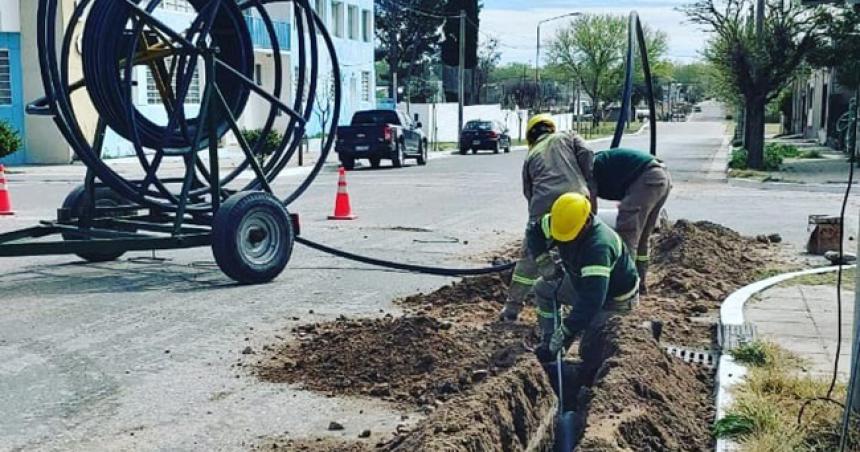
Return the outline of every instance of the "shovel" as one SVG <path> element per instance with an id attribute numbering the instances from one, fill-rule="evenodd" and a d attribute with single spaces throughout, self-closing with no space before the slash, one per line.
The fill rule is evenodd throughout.
<path id="1" fill-rule="evenodd" d="M 563 359 L 564 350 L 560 349 L 557 354 L 556 358 L 558 395 L 558 412 L 556 422 L 556 431 L 555 450 L 558 452 L 570 452 L 574 449 L 576 441 L 576 413 L 572 411 L 564 411 L 565 407 L 564 400 L 564 382 Z M 559 313 L 558 298 L 558 294 L 561 284 L 555 290 L 554 307 L 556 328 L 561 328 L 561 318 Z"/>

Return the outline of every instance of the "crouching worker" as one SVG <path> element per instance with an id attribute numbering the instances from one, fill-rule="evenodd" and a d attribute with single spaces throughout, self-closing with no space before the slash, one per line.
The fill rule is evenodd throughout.
<path id="1" fill-rule="evenodd" d="M 593 153 L 576 133 L 557 132 L 557 126 L 550 115 L 540 114 L 530 119 L 526 129 L 529 149 L 522 171 L 523 192 L 528 203 L 529 222 L 539 219 L 549 211 L 554 201 L 563 194 L 572 192 L 591 197 L 592 202 L 596 204 L 596 191 L 594 182 L 591 178 Z M 508 300 L 499 316 L 501 321 L 516 321 L 523 308 L 527 295 L 532 291 L 538 277 L 536 265 L 529 256 L 524 245 L 523 253 L 514 270 Z"/>
<path id="2" fill-rule="evenodd" d="M 616 230 L 634 256 L 640 280 L 640 294 L 647 295 L 646 279 L 650 258 L 650 238 L 654 230 L 661 211 L 669 196 L 671 188 L 671 178 L 665 165 L 649 153 L 630 149 L 618 148 L 597 153 L 594 159 L 593 176 L 597 186 L 598 196 L 603 199 L 620 202 L 616 225 Z"/>
<path id="3" fill-rule="evenodd" d="M 554 361 L 559 350 L 565 351 L 580 333 L 584 333 L 580 348 L 581 359 L 592 363 L 599 358 L 602 329 L 613 316 L 629 313 L 638 303 L 639 280 L 635 265 L 618 234 L 593 215 L 590 201 L 580 194 L 568 193 L 559 197 L 552 207 L 551 212 L 538 221 L 531 224 L 527 232 L 528 248 L 538 265 L 541 276 L 535 287 L 538 318 L 542 336 L 541 344 L 535 352 L 542 363 Z M 571 305 L 570 314 L 556 328 L 556 308 L 562 305 Z M 561 263 L 561 268 L 553 261 L 549 251 L 553 247 L 557 248 Z M 586 378 L 590 380 L 597 368 L 590 369 L 585 365 Z"/>

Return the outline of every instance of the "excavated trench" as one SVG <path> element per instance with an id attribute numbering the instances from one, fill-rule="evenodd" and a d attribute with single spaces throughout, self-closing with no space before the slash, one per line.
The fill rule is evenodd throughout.
<path id="1" fill-rule="evenodd" d="M 325 394 L 378 398 L 427 415 L 419 423 L 387 437 L 355 440 L 268 438 L 256 447 L 262 449 L 317 451 L 548 451 L 553 449 L 556 400 L 551 379 L 528 350 L 536 342 L 534 313 L 529 310 L 519 324 L 499 324 L 495 318 L 506 295 L 509 275 L 468 278 L 429 294 L 420 294 L 399 301 L 407 315 L 397 318 L 345 319 L 295 328 L 292 341 L 269 346 L 270 354 L 249 365 L 261 380 L 292 384 Z M 595 367 L 599 369 L 593 381 L 578 381 L 576 359 L 571 359 L 565 394 L 579 394 L 566 408 L 576 410 L 581 428 L 578 450 L 668 450 L 691 451 L 713 448 L 709 431 L 714 417 L 712 370 L 685 362 L 665 352 L 669 346 L 709 349 L 713 339 L 713 324 L 703 319 L 729 292 L 756 279 L 759 272 L 776 264 L 776 248 L 765 241 L 746 238 L 717 224 L 680 221 L 656 237 L 650 293 L 634 314 L 613 320 L 607 327 Z M 664 325 L 661 343 L 654 339 L 649 322 L 659 319 Z"/>

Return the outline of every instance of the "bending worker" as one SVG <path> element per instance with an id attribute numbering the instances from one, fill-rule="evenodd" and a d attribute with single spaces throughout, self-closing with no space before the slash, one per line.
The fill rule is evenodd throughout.
<path id="1" fill-rule="evenodd" d="M 528 202 L 529 222 L 539 219 L 550 210 L 555 200 L 564 193 L 578 193 L 596 202 L 596 189 L 591 177 L 594 154 L 576 133 L 556 133 L 557 128 L 552 116 L 545 114 L 539 114 L 530 119 L 527 125 L 527 138 L 529 149 L 522 171 L 523 191 Z M 507 301 L 499 317 L 504 321 L 515 321 L 523 308 L 526 296 L 531 292 L 538 278 L 536 264 L 527 254 L 524 243 L 522 255 L 515 268 Z"/>
<path id="2" fill-rule="evenodd" d="M 619 148 L 598 152 L 594 158 L 593 177 L 597 185 L 598 196 L 603 199 L 620 202 L 615 229 L 621 237 L 631 253 L 635 253 L 635 261 L 640 280 L 640 294 L 647 294 L 646 278 L 650 259 L 650 239 L 659 218 L 660 212 L 668 199 L 672 185 L 670 176 L 665 165 L 649 153 L 630 149 Z"/>
<path id="3" fill-rule="evenodd" d="M 554 204 L 550 214 L 531 224 L 527 232 L 528 250 L 538 263 L 541 277 L 535 287 L 539 325 L 542 333 L 542 342 L 535 352 L 542 363 L 554 361 L 559 350 L 566 350 L 579 333 L 584 333 L 580 348 L 581 358 L 588 363 L 600 362 L 600 344 L 604 326 L 613 316 L 627 314 L 638 304 L 638 276 L 633 261 L 617 233 L 593 215 L 590 200 L 578 193 L 563 194 Z M 562 304 L 571 305 L 570 314 L 556 327 L 557 308 Z M 551 248 L 557 248 L 563 267 L 559 269 L 549 255 Z M 585 368 L 586 378 L 590 380 L 597 369 Z"/>

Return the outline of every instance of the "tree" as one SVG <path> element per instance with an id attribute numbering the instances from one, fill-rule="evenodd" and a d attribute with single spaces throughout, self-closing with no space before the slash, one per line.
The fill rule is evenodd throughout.
<path id="1" fill-rule="evenodd" d="M 623 16 L 589 14 L 581 16 L 559 29 L 549 45 L 548 58 L 551 63 L 556 64 L 581 83 L 583 90 L 593 99 L 596 108 L 601 104 L 605 106 L 618 99 L 623 84 L 625 56 L 627 47 L 628 18 Z M 666 35 L 662 32 L 656 32 L 646 27 L 645 36 L 652 70 L 664 71 L 663 58 L 668 48 Z M 640 86 L 644 84 L 639 58 L 637 53 L 636 80 Z M 595 121 L 599 120 L 599 110 L 595 109 Z"/>
<path id="2" fill-rule="evenodd" d="M 444 8 L 437 0 L 375 0 L 376 35 L 379 42 L 378 57 L 386 62 L 391 72 L 397 74 L 398 83 L 408 83 L 414 74 L 422 72 L 429 63 L 430 57 L 438 52 L 441 36 L 440 30 L 444 22 Z M 391 83 L 390 97 L 395 97 L 395 85 Z"/>
<path id="3" fill-rule="evenodd" d="M 809 54 L 808 61 L 813 67 L 822 68 L 835 68 L 836 81 L 842 86 L 853 90 L 860 89 L 860 35 L 856 32 L 860 27 L 860 12 L 849 7 L 837 10 L 833 9 L 822 11 L 826 21 L 830 25 L 825 31 L 825 39 Z"/>
<path id="4" fill-rule="evenodd" d="M 449 17 L 445 22 L 443 33 L 444 39 L 442 46 L 442 62 L 448 66 L 459 66 L 460 34 L 460 20 L 455 17 L 460 15 L 461 11 L 466 11 L 465 58 L 465 68 L 472 69 L 478 65 L 478 37 L 480 22 L 480 12 L 482 5 L 476 0 L 448 0 L 445 6 L 445 15 Z"/>
<path id="5" fill-rule="evenodd" d="M 477 93 L 480 99 L 480 88 L 488 85 L 491 74 L 501 61 L 501 53 L 499 50 L 499 43 L 497 39 L 493 38 L 489 38 L 482 42 L 478 54 L 478 61 L 473 79 L 473 93 Z"/>
<path id="6" fill-rule="evenodd" d="M 702 25 L 713 35 L 704 53 L 704 57 L 715 69 L 720 87 L 728 96 L 742 100 L 746 110 L 746 120 L 744 124 L 744 141 L 748 154 L 748 167 L 761 170 L 764 165 L 764 139 L 766 106 L 790 83 L 795 72 L 818 43 L 824 23 L 820 8 L 807 8 L 794 1 L 782 0 L 766 0 L 762 33 L 756 30 L 753 14 L 749 14 L 753 5 L 753 0 L 700 0 L 681 8 L 694 23 Z"/>
<path id="7" fill-rule="evenodd" d="M 321 146 L 325 145 L 327 127 L 332 119 L 335 93 L 334 78 L 333 74 L 330 72 L 320 78 L 320 82 L 317 89 L 317 94 L 316 101 L 314 105 L 314 113 L 321 128 Z"/>

